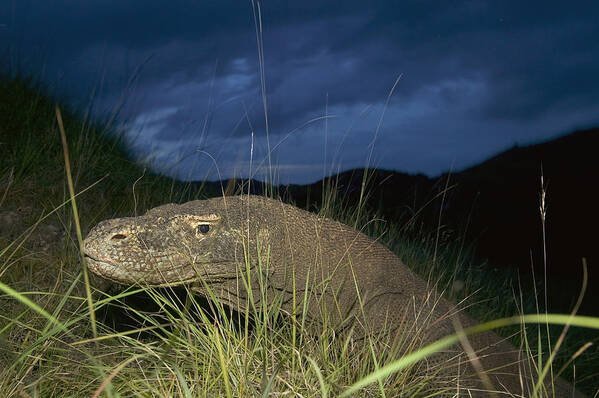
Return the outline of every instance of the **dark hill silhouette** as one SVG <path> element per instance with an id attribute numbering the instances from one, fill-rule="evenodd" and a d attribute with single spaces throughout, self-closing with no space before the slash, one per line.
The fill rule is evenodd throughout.
<path id="1" fill-rule="evenodd" d="M 589 268 L 589 287 L 581 312 L 599 314 L 594 303 L 599 302 L 599 270 L 595 229 L 599 222 L 596 193 L 599 182 L 599 165 L 596 153 L 599 147 L 599 127 L 576 132 L 542 143 L 520 147 L 516 146 L 477 165 L 455 173 L 444 174 L 436 178 L 384 170 L 369 170 L 367 207 L 390 221 L 405 222 L 414 211 L 420 210 L 420 220 L 431 229 L 437 227 L 442 204 L 441 223 L 476 247 L 476 253 L 480 260 L 488 259 L 491 267 L 518 267 L 522 275 L 529 274 L 533 264 L 537 281 L 543 276 L 543 236 L 539 204 L 542 173 L 546 190 L 546 221 L 547 267 L 551 311 L 569 311 L 580 288 L 582 273 L 581 258 L 586 256 Z M 274 188 L 281 196 L 293 200 L 299 207 L 312 208 L 319 205 L 322 197 L 323 180 L 306 186 L 293 185 Z M 328 177 L 325 182 L 333 181 L 343 198 L 352 205 L 358 202 L 365 169 L 355 169 Z M 262 194 L 266 184 L 254 180 L 251 184 L 253 194 Z M 247 192 L 247 180 L 244 187 L 241 182 L 236 182 L 236 190 Z M 210 189 L 220 193 L 220 183 L 208 183 Z M 446 195 L 440 196 L 447 186 Z"/>
<path id="2" fill-rule="evenodd" d="M 471 223 L 466 235 L 468 240 L 475 241 L 478 254 L 488 258 L 493 265 L 514 265 L 524 271 L 530 270 L 532 260 L 538 277 L 543 264 L 542 226 L 540 213 L 541 173 L 546 187 L 546 227 L 547 271 L 552 299 L 558 302 L 568 303 L 567 297 L 559 297 L 560 293 L 569 296 L 579 288 L 582 274 L 581 257 L 587 257 L 591 283 L 584 309 L 593 311 L 593 301 L 599 299 L 598 288 L 599 281 L 596 233 L 599 217 L 596 208 L 596 195 L 599 173 L 596 151 L 599 146 L 599 128 L 576 132 L 544 143 L 521 147 L 515 147 L 475 166 L 449 177 L 457 184 L 449 195 L 445 221 L 455 226 L 465 214 L 472 210 Z M 439 179 L 447 179 L 446 174 Z"/>

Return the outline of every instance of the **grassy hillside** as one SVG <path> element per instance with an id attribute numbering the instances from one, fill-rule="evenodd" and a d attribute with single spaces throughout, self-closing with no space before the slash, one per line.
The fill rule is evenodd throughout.
<path id="1" fill-rule="evenodd" d="M 398 359 L 400 349 L 389 342 L 377 341 L 358 343 L 334 337 L 332 329 L 316 335 L 308 329 L 298 331 L 276 306 L 247 314 L 232 315 L 217 303 L 203 302 L 185 290 L 120 288 L 94 280 L 93 295 L 98 333 L 95 337 L 86 301 L 86 293 L 66 181 L 63 150 L 56 121 L 55 103 L 31 84 L 18 79 L 0 78 L 0 201 L 0 283 L 9 288 L 0 297 L 0 395 L 5 396 L 129 396 L 256 396 L 287 392 L 305 396 L 336 396 L 375 370 Z M 118 133 L 85 119 L 85 111 L 62 108 L 83 235 L 100 220 L 116 216 L 138 214 L 159 204 L 218 195 L 218 186 L 179 183 L 151 173 L 130 161 Z M 409 223 L 400 225 L 376 221 L 376 214 L 346 204 L 332 189 L 321 193 L 320 213 L 362 228 L 398 253 L 403 261 L 425 276 L 433 269 L 441 280 L 439 287 L 458 300 L 467 296 L 473 304 L 469 310 L 482 321 L 518 313 L 510 280 L 500 271 L 493 278 L 485 268 L 472 264 L 468 250 L 459 242 L 437 233 L 436 224 L 425 228 L 408 213 Z M 418 364 L 399 371 L 360 390 L 359 396 L 423 396 L 434 375 L 422 374 Z M 576 386 L 592 394 L 597 388 L 596 378 L 599 374 L 597 350 L 591 347 L 570 364 L 564 375 L 572 380 L 575 371 Z M 558 352 L 555 371 L 586 343 L 597 340 L 597 330 L 577 329 Z M 534 301 L 524 297 L 520 305 L 527 310 L 536 308 Z M 537 328 L 532 324 L 529 344 L 533 346 Z M 153 303 L 154 311 L 138 301 Z M 506 334 L 517 328 L 504 328 Z"/>

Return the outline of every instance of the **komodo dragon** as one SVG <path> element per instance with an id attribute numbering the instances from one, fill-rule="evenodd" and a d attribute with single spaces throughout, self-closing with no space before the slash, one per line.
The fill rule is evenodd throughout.
<path id="1" fill-rule="evenodd" d="M 329 323 L 341 329 L 351 327 L 356 336 L 365 335 L 367 331 L 396 330 L 411 333 L 418 329 L 424 345 L 453 333 L 455 318 L 465 328 L 477 323 L 461 311 L 456 315 L 455 307 L 443 298 L 435 298 L 434 290 L 381 244 L 345 225 L 274 200 L 256 196 L 235 196 L 188 202 L 180 205 L 168 204 L 151 209 L 143 216 L 106 220 L 94 227 L 83 242 L 88 269 L 104 278 L 123 284 L 139 283 L 152 285 L 195 280 L 194 289 L 207 296 L 207 286 L 215 296 L 235 309 L 243 311 L 248 293 L 238 278 L 246 274 L 245 257 L 249 255 L 251 289 L 258 289 L 259 269 L 271 292 L 278 293 L 283 302 L 282 308 L 290 314 L 293 310 L 292 290 L 295 277 L 297 313 L 302 309 L 303 290 L 306 286 L 315 293 L 306 313 L 311 319 L 322 320 L 325 312 Z M 528 364 L 519 359 L 518 350 L 491 331 L 468 337 L 470 342 L 491 382 L 501 396 L 529 396 L 531 388 L 530 370 Z M 458 385 L 463 396 L 490 396 L 469 361 L 460 344 L 444 352 L 436 354 L 428 360 L 428 366 L 444 368 L 434 379 L 447 380 L 454 392 Z M 561 397 L 581 396 L 565 381 L 556 378 L 553 388 L 548 386 L 550 396 Z M 258 267 L 258 256 L 265 261 Z M 253 298 L 261 297 L 255 290 Z"/>

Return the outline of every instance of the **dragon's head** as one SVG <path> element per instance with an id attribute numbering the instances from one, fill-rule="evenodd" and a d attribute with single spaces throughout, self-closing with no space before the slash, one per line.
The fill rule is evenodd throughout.
<path id="1" fill-rule="evenodd" d="M 236 263 L 236 259 L 243 259 L 242 239 L 238 229 L 231 229 L 226 214 L 221 214 L 213 201 L 196 201 L 181 205 L 169 204 L 152 209 L 142 216 L 112 219 L 101 222 L 92 229 L 84 241 L 84 252 L 88 268 L 93 272 L 107 279 L 126 284 L 139 283 L 158 285 L 176 282 L 182 282 L 198 278 L 213 279 L 227 278 L 235 275 L 236 270 L 232 265 Z"/>

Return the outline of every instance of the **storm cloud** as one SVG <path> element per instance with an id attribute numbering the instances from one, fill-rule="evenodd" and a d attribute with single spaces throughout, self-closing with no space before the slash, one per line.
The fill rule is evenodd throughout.
<path id="1" fill-rule="evenodd" d="M 599 123 L 599 25 L 596 20 L 599 5 L 592 2 L 512 2 L 470 1 L 454 2 L 386 1 L 310 1 L 253 3 L 249 1 L 134 1 L 0 0 L 0 43 L 5 71 L 27 73 L 41 80 L 53 93 L 77 104 L 85 104 L 93 94 L 95 116 L 101 120 L 119 108 L 119 122 L 126 133 L 134 155 L 156 170 L 183 179 L 211 179 L 246 175 L 264 176 L 270 147 L 270 162 L 280 182 L 311 182 L 331 172 L 367 165 L 431 175 L 468 166 L 514 144 L 526 144 Z M 263 50 L 264 103 L 260 63 L 260 44 Z"/>

